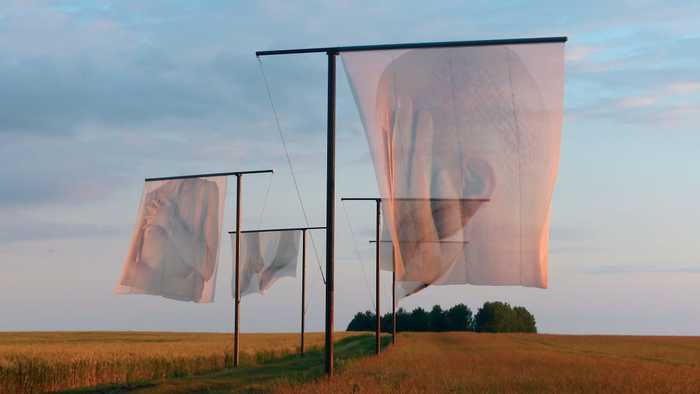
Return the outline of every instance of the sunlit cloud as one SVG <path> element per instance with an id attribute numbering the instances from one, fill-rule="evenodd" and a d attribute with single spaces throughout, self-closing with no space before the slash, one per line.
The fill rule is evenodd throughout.
<path id="1" fill-rule="evenodd" d="M 700 81 L 684 81 L 682 82 L 678 82 L 668 85 L 668 92 L 676 94 L 689 94 L 693 93 L 700 92 Z"/>
<path id="2" fill-rule="evenodd" d="M 647 274 L 651 273 L 656 274 L 675 274 L 679 273 L 694 274 L 700 274 L 700 263 L 684 265 L 676 264 L 661 263 L 652 265 L 646 264 L 632 265 L 634 264 L 600 266 L 594 267 L 588 267 L 585 272 L 596 275 L 613 275 L 636 274 Z"/>
<path id="3" fill-rule="evenodd" d="M 582 62 L 583 61 L 589 59 L 591 55 L 597 52 L 600 48 L 589 46 L 574 46 L 570 48 L 567 48 L 566 55 L 566 61 L 572 63 Z"/>
<path id="4" fill-rule="evenodd" d="M 112 236 L 120 234 L 124 235 L 128 234 L 129 227 L 83 223 L 57 222 L 39 220 L 27 216 L 8 222 L 0 223 L 0 244 L 31 241 L 77 239 L 89 239 L 97 237 L 103 237 Z"/>
<path id="5" fill-rule="evenodd" d="M 626 109 L 633 108 L 637 108 L 648 107 L 656 104 L 657 100 L 655 97 L 647 96 L 639 96 L 635 97 L 626 97 L 619 101 L 619 107 Z"/>

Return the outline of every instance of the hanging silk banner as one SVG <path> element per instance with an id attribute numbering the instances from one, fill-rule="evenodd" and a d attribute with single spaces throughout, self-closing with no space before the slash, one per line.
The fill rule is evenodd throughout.
<path id="1" fill-rule="evenodd" d="M 146 294 L 157 295 L 176 300 L 206 303 L 213 302 L 226 188 L 226 177 L 213 177 L 164 180 L 146 182 L 129 252 L 125 260 L 122 275 L 114 292 L 120 294 Z"/>
<path id="2" fill-rule="evenodd" d="M 394 251 L 392 241 L 381 241 L 379 246 L 380 258 L 380 269 L 383 271 L 394 272 Z M 421 282 L 396 280 L 396 298 L 401 299 L 410 296 L 426 288 L 430 284 L 423 283 Z"/>
<path id="3" fill-rule="evenodd" d="M 296 277 L 297 264 L 300 256 L 300 246 L 302 230 L 286 230 L 282 231 L 242 232 L 240 243 L 241 247 L 240 256 L 240 296 L 256 293 L 262 294 L 268 289 L 279 279 L 283 277 Z M 235 277 L 231 287 L 235 295 Z M 233 244 L 235 256 L 235 238 Z M 233 238 L 237 234 L 232 234 Z"/>
<path id="4" fill-rule="evenodd" d="M 547 286 L 547 258 L 550 206 L 557 171 L 563 117 L 564 43 L 530 44 L 340 52 L 365 129 L 377 177 L 389 240 L 394 243 L 396 271 L 398 280 L 434 285 L 455 284 Z"/>

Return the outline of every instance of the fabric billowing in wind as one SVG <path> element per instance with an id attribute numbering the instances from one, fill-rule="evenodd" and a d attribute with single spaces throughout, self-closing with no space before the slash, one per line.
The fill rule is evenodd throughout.
<path id="1" fill-rule="evenodd" d="M 262 294 L 278 280 L 283 277 L 296 277 L 297 265 L 300 255 L 301 230 L 286 230 L 284 231 L 242 232 L 240 242 L 241 247 L 240 256 L 240 296 L 256 293 Z M 232 284 L 233 294 L 235 294 L 235 278 Z M 233 246 L 235 256 L 235 238 L 232 238 Z M 237 236 L 233 233 L 232 237 Z"/>
<path id="2" fill-rule="evenodd" d="M 547 286 L 547 257 L 550 205 L 557 172 L 563 115 L 564 43 L 532 44 L 346 52 L 341 55 L 366 132 L 378 182 L 388 237 L 395 245 L 395 266 L 398 280 L 434 285 L 455 284 Z"/>
<path id="3" fill-rule="evenodd" d="M 417 293 L 431 284 L 415 281 L 397 280 L 395 289 L 397 298 L 401 299 Z M 381 241 L 379 246 L 380 260 L 380 269 L 383 271 L 394 272 L 394 256 L 393 245 L 391 241 Z M 377 245 L 372 240 L 373 246 Z"/>
<path id="4" fill-rule="evenodd" d="M 220 236 L 222 225 L 226 188 L 226 177 L 213 177 L 167 180 L 146 182 L 137 221 L 128 255 L 125 260 L 122 274 L 115 291 L 120 294 L 151 294 L 177 300 L 204 303 L 212 302 L 214 298 Z"/>

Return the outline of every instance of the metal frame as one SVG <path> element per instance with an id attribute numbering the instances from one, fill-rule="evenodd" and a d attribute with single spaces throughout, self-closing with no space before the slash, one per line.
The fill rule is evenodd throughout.
<path id="1" fill-rule="evenodd" d="M 305 227 L 283 228 L 260 229 L 256 230 L 247 230 L 239 231 L 243 234 L 248 233 L 283 231 L 292 231 L 313 230 L 317 230 L 326 229 L 326 226 L 317 226 L 313 227 Z M 236 234 L 238 231 L 229 231 L 228 234 Z"/>
<path id="2" fill-rule="evenodd" d="M 473 201 L 486 202 L 490 201 L 490 198 L 393 198 L 389 199 L 377 198 L 341 198 L 341 201 L 380 201 L 384 200 L 401 201 L 460 201 Z"/>
<path id="3" fill-rule="evenodd" d="M 242 179 L 243 175 L 251 174 L 274 173 L 274 170 L 253 170 L 251 171 L 241 171 L 213 173 L 195 174 L 178 176 L 146 178 L 145 182 L 186 179 L 212 177 L 221 177 L 236 176 L 236 231 L 240 231 L 242 203 Z M 239 252 L 240 246 L 238 236 L 235 242 L 236 243 L 235 252 L 235 265 L 234 269 L 236 279 L 234 293 L 234 312 L 233 367 L 239 367 L 239 347 L 240 325 L 240 296 L 239 283 L 238 279 L 240 267 L 239 262 L 240 257 Z"/>
<path id="4" fill-rule="evenodd" d="M 394 266 L 394 270 L 392 272 L 392 315 L 392 344 L 395 345 L 396 344 L 397 332 L 396 307 L 396 271 Z M 421 242 L 444 243 L 457 243 L 468 244 L 468 241 L 458 241 L 442 240 L 440 241 L 401 241 L 404 242 Z M 378 244 L 385 243 L 391 243 L 394 241 L 388 240 L 380 240 Z M 376 243 L 378 242 L 375 240 L 370 240 L 369 244 Z M 394 250 L 392 245 L 392 252 L 395 253 Z M 379 246 L 377 245 L 377 250 L 379 250 Z"/>
<path id="5" fill-rule="evenodd" d="M 375 336 L 376 336 L 376 354 L 380 353 L 380 337 L 381 333 L 380 318 L 380 309 L 379 305 L 380 301 L 380 288 L 379 284 L 380 272 L 380 268 L 379 245 L 377 244 L 375 262 L 376 260 L 376 308 L 377 324 Z M 396 321 L 396 270 L 392 270 L 392 344 L 395 345 L 397 340 Z M 487 202 L 491 199 L 485 198 L 398 198 L 394 198 L 395 201 L 471 201 Z M 341 201 L 376 201 L 377 207 L 377 218 L 375 239 L 379 239 L 380 213 L 380 208 L 383 198 L 341 198 Z M 438 243 L 469 243 L 465 241 L 431 241 Z M 403 241 L 406 242 L 422 242 L 420 241 Z M 392 241 L 380 241 L 381 243 Z M 370 243 L 376 243 L 376 241 L 370 241 Z"/>
<path id="6" fill-rule="evenodd" d="M 470 243 L 467 241 L 445 240 L 425 241 L 418 241 L 420 240 L 413 241 L 408 240 L 404 240 L 399 242 L 412 243 L 451 243 L 466 244 Z M 394 241 L 388 240 L 380 240 L 379 243 L 391 243 Z M 375 240 L 370 240 L 369 242 L 370 244 L 378 242 Z"/>
<path id="7" fill-rule="evenodd" d="M 275 172 L 272 170 L 257 170 L 255 171 L 244 171 L 232 172 L 210 173 L 189 175 L 177 176 L 163 177 L 149 178 L 145 178 L 145 182 L 182 179 L 199 178 L 207 177 L 234 176 L 238 176 L 246 174 L 271 173 Z"/>
<path id="8" fill-rule="evenodd" d="M 335 116 L 336 88 L 336 56 L 342 52 L 405 49 L 481 46 L 504 45 L 536 44 L 566 42 L 568 37 L 556 37 L 522 38 L 510 39 L 417 43 L 353 46 L 277 50 L 257 51 L 255 56 L 313 53 L 325 52 L 328 58 L 327 91 L 327 155 L 326 214 L 326 302 L 325 325 L 325 371 L 328 376 L 333 375 L 333 349 L 334 287 L 334 240 L 335 218 Z"/>
<path id="9" fill-rule="evenodd" d="M 488 198 L 395 198 L 391 200 L 400 201 L 456 201 L 476 201 L 487 202 L 491 200 Z"/>
<path id="10" fill-rule="evenodd" d="M 464 41 L 431 42 L 425 43 L 409 43 L 370 45 L 350 46 L 322 47 L 296 49 L 274 50 L 256 51 L 256 56 L 263 56 L 293 54 L 316 53 L 324 52 L 336 54 L 343 52 L 385 50 L 411 49 L 453 47 L 483 46 L 531 44 L 565 42 L 569 39 L 564 36 L 558 37 L 548 37 L 526 38 Z"/>
<path id="11" fill-rule="evenodd" d="M 238 367 L 240 362 L 239 353 L 240 327 L 240 284 L 238 279 L 240 270 L 240 242 L 239 237 L 236 237 L 235 244 L 235 268 L 234 266 L 235 278 L 234 309 L 234 350 L 233 361 L 234 367 Z M 242 179 L 244 174 L 272 173 L 272 170 L 262 170 L 260 171 L 247 171 L 231 173 L 237 177 L 236 200 L 236 231 L 240 231 L 241 221 L 242 199 Z"/>
<path id="12" fill-rule="evenodd" d="M 306 230 L 319 230 L 324 229 L 326 227 L 316 226 L 314 227 L 304 227 L 286 228 L 268 229 L 250 230 L 240 231 L 241 234 L 252 233 L 278 232 L 285 231 L 302 231 L 302 289 L 301 312 L 300 355 L 303 356 L 305 351 L 305 323 L 306 277 Z M 235 275 L 236 286 L 238 289 L 239 279 L 239 272 L 237 269 Z M 239 238 L 236 236 L 236 247 L 239 248 Z M 229 231 L 228 234 L 237 234 L 237 231 Z"/>
<path id="13" fill-rule="evenodd" d="M 375 313 L 376 317 L 375 338 L 375 354 L 379 355 L 381 350 L 381 324 L 380 301 L 380 248 L 378 244 L 375 249 Z M 376 215 L 375 238 L 379 240 L 380 234 L 381 202 L 381 198 L 341 198 L 341 201 L 374 201 L 376 204 Z M 393 292 L 395 298 L 395 278 L 394 283 Z M 392 303 L 395 307 L 395 302 L 392 297 Z M 395 338 L 395 333 L 393 333 L 392 338 Z M 395 309 L 393 315 L 395 321 Z"/>
<path id="14" fill-rule="evenodd" d="M 305 311 L 306 289 L 306 229 L 302 229 L 302 282 L 301 286 L 302 294 L 301 304 L 300 335 L 300 355 L 303 357 L 305 350 Z"/>
<path id="15" fill-rule="evenodd" d="M 324 357 L 325 371 L 328 376 L 332 376 L 334 367 L 334 269 L 335 201 L 335 118 L 336 84 L 336 52 L 328 52 L 328 79 L 327 86 L 328 90 L 327 101 L 327 166 L 326 171 L 327 177 L 326 194 L 326 295 Z"/>

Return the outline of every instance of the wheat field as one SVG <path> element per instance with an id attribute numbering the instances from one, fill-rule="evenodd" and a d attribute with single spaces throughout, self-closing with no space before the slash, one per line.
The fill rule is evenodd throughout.
<path id="1" fill-rule="evenodd" d="M 30 393 L 61 390 L 107 384 L 136 382 L 186 376 L 224 369 L 231 365 L 232 334 L 200 333 L 118 332 L 46 332 L 14 333 L 0 333 L 0 393 Z M 298 351 L 299 334 L 243 334 L 241 336 L 241 363 L 249 365 Z M 323 333 L 308 333 L 305 338 L 307 348 L 320 346 L 323 342 Z"/>
<path id="2" fill-rule="evenodd" d="M 366 393 L 609 393 L 700 393 L 700 337 L 582 336 L 521 334 L 431 333 L 400 333 L 397 346 L 387 346 L 380 357 L 371 356 L 374 343 L 372 335 L 337 333 L 337 374 L 329 380 L 322 376 L 322 351 L 310 351 L 305 358 L 289 357 L 298 349 L 298 334 L 242 334 L 242 368 L 224 370 L 230 363 L 231 334 L 127 333 L 0 333 L 0 393 L 37 392 L 95 386 L 110 383 L 133 383 L 133 389 L 140 393 L 237 392 L 325 393 L 330 392 Z M 306 338 L 309 348 L 322 346 L 323 334 L 313 333 Z"/>
<path id="3" fill-rule="evenodd" d="M 338 376 L 302 385 L 278 383 L 273 390 L 285 393 L 325 393 L 329 392 L 370 393 L 386 392 L 397 393 L 700 393 L 700 337 L 606 336 L 583 336 L 516 334 L 432 333 L 407 333 L 399 335 L 397 345 L 389 348 L 379 357 L 368 357 L 350 362 Z"/>

